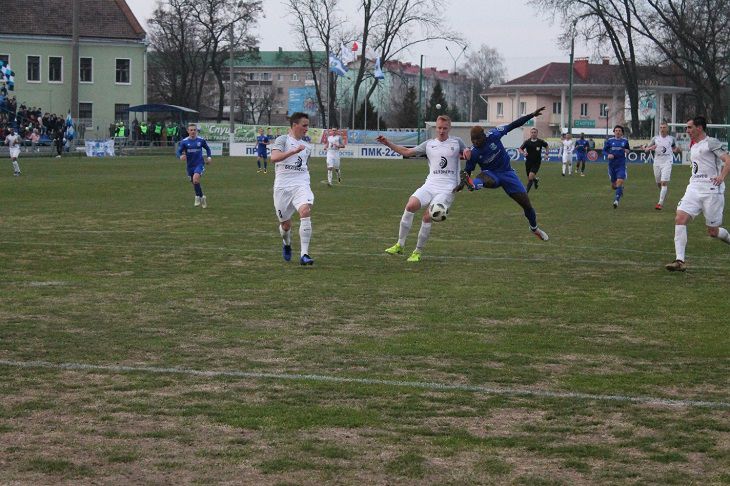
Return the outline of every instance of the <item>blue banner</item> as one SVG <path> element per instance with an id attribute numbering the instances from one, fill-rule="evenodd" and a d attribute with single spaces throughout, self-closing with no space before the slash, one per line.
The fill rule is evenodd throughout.
<path id="1" fill-rule="evenodd" d="M 311 116 L 317 114 L 316 92 L 314 86 L 303 87 L 289 88 L 288 115 L 290 115 L 296 112 L 304 112 Z"/>

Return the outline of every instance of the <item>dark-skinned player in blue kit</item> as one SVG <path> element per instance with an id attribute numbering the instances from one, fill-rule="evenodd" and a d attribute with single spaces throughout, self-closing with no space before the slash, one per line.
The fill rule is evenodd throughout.
<path id="1" fill-rule="evenodd" d="M 197 125 L 191 124 L 187 127 L 188 136 L 179 143 L 176 153 L 179 158 L 187 163 L 187 173 L 193 186 L 195 193 L 195 199 L 194 206 L 197 207 L 207 208 L 207 199 L 202 190 L 200 183 L 201 177 L 205 170 L 205 163 L 212 163 L 211 151 L 205 139 L 201 138 L 197 136 Z M 202 153 L 204 149 L 207 154 L 207 160 L 204 161 Z"/>
<path id="2" fill-rule="evenodd" d="M 522 126 L 531 119 L 540 115 L 546 107 L 541 107 L 534 112 L 519 118 L 507 125 L 497 127 L 486 132 L 480 125 L 472 127 L 470 134 L 473 147 L 464 151 L 464 157 L 467 161 L 464 169 L 461 173 L 460 183 L 453 192 L 461 191 L 465 186 L 471 191 L 478 190 L 485 187 L 491 189 L 501 187 L 507 195 L 517 202 L 523 209 L 525 216 L 529 220 L 530 231 L 543 241 L 547 241 L 550 237 L 538 227 L 536 213 L 532 206 L 524 186 L 511 165 L 511 159 L 500 139 L 512 130 Z M 478 164 L 481 170 L 480 174 L 472 179 L 471 174 Z"/>

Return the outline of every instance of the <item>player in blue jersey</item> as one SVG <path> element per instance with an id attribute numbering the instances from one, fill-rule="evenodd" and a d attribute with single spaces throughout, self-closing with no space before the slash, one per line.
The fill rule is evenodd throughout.
<path id="1" fill-rule="evenodd" d="M 585 134 L 581 133 L 580 138 L 575 142 L 576 162 L 576 170 L 579 171 L 581 176 L 585 176 L 585 167 L 589 146 L 589 142 L 585 138 Z"/>
<path id="2" fill-rule="evenodd" d="M 190 178 L 192 184 L 195 192 L 195 199 L 194 206 L 197 207 L 207 208 L 207 199 L 202 190 L 200 183 L 201 177 L 205 170 L 205 163 L 212 163 L 211 151 L 206 141 L 202 138 L 197 136 L 197 125 L 190 123 L 187 128 L 188 136 L 179 143 L 176 153 L 179 158 L 187 163 L 187 173 Z M 207 160 L 204 161 L 202 152 L 204 148 L 207 154 Z"/>
<path id="3" fill-rule="evenodd" d="M 267 146 L 270 142 L 269 136 L 265 135 L 263 128 L 259 128 L 259 134 L 256 139 L 257 143 L 256 150 L 257 148 L 257 162 L 258 168 L 257 173 L 263 172 L 265 175 L 267 172 L 267 165 L 268 159 L 267 150 Z M 262 158 L 263 160 L 263 170 L 262 167 Z"/>
<path id="4" fill-rule="evenodd" d="M 547 234 L 538 227 L 535 210 L 532 206 L 525 188 L 510 163 L 510 157 L 501 141 L 502 137 L 512 130 L 521 126 L 531 119 L 540 115 L 546 107 L 541 107 L 534 112 L 519 118 L 506 126 L 500 126 L 485 132 L 481 126 L 472 126 L 471 133 L 472 148 L 464 150 L 464 157 L 467 161 L 464 169 L 461 174 L 461 183 L 453 190 L 458 193 L 465 185 L 471 191 L 483 188 L 495 188 L 500 187 L 523 208 L 524 213 L 529 222 L 530 230 L 540 239 L 546 242 L 549 238 Z M 469 176 L 478 163 L 482 172 L 473 179 Z"/>
<path id="5" fill-rule="evenodd" d="M 628 140 L 623 137 L 624 131 L 622 125 L 616 125 L 613 130 L 614 136 L 606 140 L 603 151 L 608 160 L 608 172 L 611 182 L 612 187 L 615 191 L 615 195 L 612 208 L 616 209 L 623 194 L 623 185 L 627 176 L 626 163 L 626 156 L 630 148 Z"/>

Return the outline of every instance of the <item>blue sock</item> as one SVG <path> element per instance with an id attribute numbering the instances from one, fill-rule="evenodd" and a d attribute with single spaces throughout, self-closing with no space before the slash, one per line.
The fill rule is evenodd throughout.
<path id="1" fill-rule="evenodd" d="M 524 213 L 529 222 L 531 228 L 533 228 L 537 227 L 536 215 L 536 211 L 532 207 L 528 209 L 524 209 Z"/>
<path id="2" fill-rule="evenodd" d="M 264 170 L 267 170 L 267 159 L 264 159 Z"/>
<path id="3" fill-rule="evenodd" d="M 623 186 L 620 186 L 616 188 L 615 194 L 615 198 L 616 200 L 620 200 L 623 194 Z"/>
<path id="4" fill-rule="evenodd" d="M 196 196 L 202 197 L 203 195 L 202 189 L 200 184 L 198 183 L 199 184 L 194 184 L 194 188 Z"/>
<path id="5" fill-rule="evenodd" d="M 475 190 L 478 190 L 484 187 L 484 183 L 482 179 L 478 178 L 474 178 L 473 181 Z"/>

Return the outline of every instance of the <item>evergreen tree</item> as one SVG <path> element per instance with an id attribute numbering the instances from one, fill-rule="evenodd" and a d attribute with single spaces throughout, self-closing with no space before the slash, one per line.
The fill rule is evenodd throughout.
<path id="1" fill-rule="evenodd" d="M 426 121 L 435 121 L 436 117 L 443 114 L 448 114 L 449 107 L 443 92 L 440 82 L 437 80 L 430 97 L 426 111 Z M 440 105 L 440 108 L 436 108 L 436 105 Z"/>
<path id="2" fill-rule="evenodd" d="M 362 104 L 356 113 L 355 124 L 355 128 L 375 130 L 378 129 L 378 120 L 379 114 L 375 110 L 373 105 L 368 99 L 367 106 L 367 127 L 363 127 L 364 122 L 365 122 L 363 110 L 365 104 Z M 381 131 L 387 129 L 387 125 L 381 117 L 379 125 Z"/>
<path id="3" fill-rule="evenodd" d="M 395 121 L 398 128 L 416 128 L 418 120 L 418 115 L 417 92 L 415 86 L 410 86 L 407 90 L 405 96 L 398 107 L 398 112 L 395 118 Z"/>

